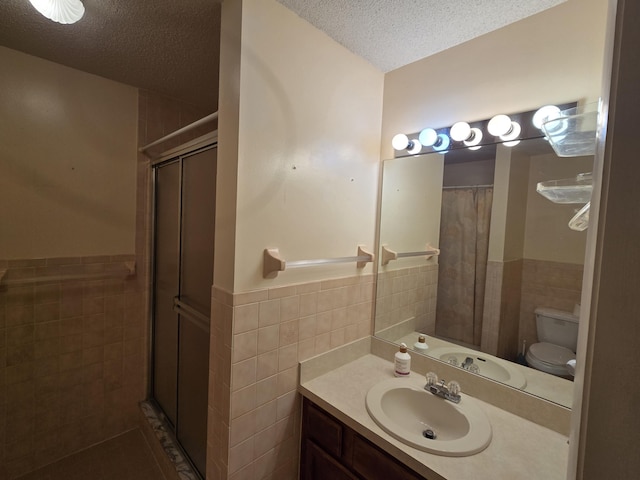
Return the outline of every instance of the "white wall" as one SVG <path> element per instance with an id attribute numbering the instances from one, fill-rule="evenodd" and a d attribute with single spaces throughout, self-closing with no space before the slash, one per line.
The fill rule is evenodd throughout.
<path id="1" fill-rule="evenodd" d="M 342 266 L 301 269 L 282 272 L 275 280 L 263 280 L 262 275 L 262 253 L 265 248 L 278 248 L 285 260 L 296 260 L 355 256 L 358 243 L 373 249 L 375 237 L 380 135 L 382 108 L 383 74 L 275 1 L 244 0 L 242 4 L 241 59 L 239 74 L 239 95 L 237 195 L 233 291 L 240 291 L 358 273 L 354 263 Z M 221 115 L 221 134 L 228 119 Z M 372 263 L 362 271 L 372 273 Z"/>
<path id="2" fill-rule="evenodd" d="M 3 120 L 0 134 L 0 258 L 9 259 L 121 254 L 134 252 L 135 231 L 137 104 L 137 89 L 5 48 L 0 46 L 0 116 Z"/>

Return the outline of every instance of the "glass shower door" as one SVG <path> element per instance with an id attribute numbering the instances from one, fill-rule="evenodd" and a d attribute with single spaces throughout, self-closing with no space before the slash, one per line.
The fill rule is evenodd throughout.
<path id="1" fill-rule="evenodd" d="M 204 478 L 206 463 L 206 450 L 209 356 L 209 329 L 211 288 L 213 281 L 214 224 L 215 216 L 216 149 L 211 148 L 178 158 L 175 162 L 156 168 L 156 230 L 154 304 L 154 355 L 153 396 L 170 421 L 176 437 L 194 465 Z"/>
<path id="2" fill-rule="evenodd" d="M 174 298 L 179 291 L 180 273 L 180 206 L 181 162 L 176 162 L 156 168 L 155 174 L 156 190 L 155 201 L 156 201 L 154 267 L 153 332 L 153 354 L 152 395 L 163 411 L 168 421 L 175 427 L 177 418 L 177 383 L 178 315 L 173 309 Z"/>

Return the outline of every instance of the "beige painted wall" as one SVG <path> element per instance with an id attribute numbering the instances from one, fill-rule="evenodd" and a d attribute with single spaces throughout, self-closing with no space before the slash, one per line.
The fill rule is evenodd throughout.
<path id="1" fill-rule="evenodd" d="M 517 151 L 517 146 L 513 148 L 506 147 L 499 145 L 496 151 L 496 157 L 494 179 L 494 192 L 491 219 L 488 261 L 501 262 L 523 258 L 524 236 L 526 217 L 528 174 L 529 170 L 529 158 Z"/>
<path id="2" fill-rule="evenodd" d="M 427 155 L 385 160 L 383 164 L 383 176 L 380 230 L 380 245 L 386 245 L 389 249 L 399 253 L 425 250 L 428 243 L 435 247 L 439 246 L 439 230 L 441 210 L 444 155 L 435 153 Z M 408 267 L 437 263 L 436 256 L 425 262 L 425 257 L 409 257 L 391 261 L 386 267 L 379 267 L 384 271 L 403 269 Z"/>
<path id="3" fill-rule="evenodd" d="M 489 118 L 496 114 L 531 110 L 547 103 L 561 103 L 574 100 L 596 101 L 600 94 L 600 89 L 606 15 L 606 2 L 599 0 L 569 0 L 563 4 L 475 39 L 389 73 L 385 77 L 384 110 L 382 137 L 382 158 L 392 158 L 391 138 L 395 134 L 417 132 L 426 127 L 444 127 L 461 120 L 472 121 Z"/>
<path id="4" fill-rule="evenodd" d="M 586 232 L 577 232 L 568 228 L 568 222 L 582 205 L 570 204 L 555 204 L 536 192 L 537 183 L 541 181 L 565 179 L 575 177 L 577 173 L 590 172 L 593 167 L 593 157 L 560 158 L 552 154 L 531 156 L 519 151 L 517 146 L 512 149 L 500 146 L 497 151 L 489 253 L 489 261 L 509 261 L 523 258 L 577 264 L 584 264 Z"/>
<path id="5" fill-rule="evenodd" d="M 527 208 L 529 193 L 527 187 L 529 176 L 530 161 L 528 156 L 517 149 L 517 146 L 513 148 L 507 147 L 500 145 L 497 150 L 502 151 L 510 149 L 511 151 L 509 174 L 509 187 L 506 210 L 504 253 L 503 260 L 508 261 L 517 260 L 523 258 L 525 238 L 526 225 L 528 221 L 527 212 Z"/>
<path id="6" fill-rule="evenodd" d="M 586 238 L 586 231 L 580 232 L 572 230 L 568 227 L 568 222 L 583 205 L 569 204 L 557 204 L 552 202 L 536 192 L 537 183 L 541 181 L 574 178 L 578 173 L 589 172 L 593 171 L 593 157 L 558 158 L 554 154 L 532 156 L 530 164 L 524 245 L 524 258 L 578 264 L 582 265 L 584 261 Z"/>
<path id="7" fill-rule="evenodd" d="M 0 257 L 7 259 L 101 255 L 133 253 L 135 238 L 137 89 L 5 48 L 0 46 L 0 116 L 3 120 L 0 130 Z"/>
<path id="8" fill-rule="evenodd" d="M 218 168 L 216 182 L 216 212 L 214 266 L 214 285 L 229 292 L 233 292 L 235 259 L 236 218 L 238 161 L 238 134 L 240 100 L 239 94 L 242 24 L 242 1 L 222 1 L 220 51 L 218 145 Z"/>
<path id="9" fill-rule="evenodd" d="M 358 273 L 354 263 L 328 267 L 319 267 L 285 271 L 272 281 L 262 279 L 262 253 L 265 248 L 278 248 L 285 260 L 297 260 L 355 256 L 358 243 L 374 248 L 383 84 L 383 74 L 275 1 L 243 0 L 242 5 L 242 35 L 239 94 L 237 207 L 236 211 L 234 292 Z M 221 136 L 227 119 L 221 114 Z M 373 264 L 369 264 L 361 273 L 371 273 Z"/>

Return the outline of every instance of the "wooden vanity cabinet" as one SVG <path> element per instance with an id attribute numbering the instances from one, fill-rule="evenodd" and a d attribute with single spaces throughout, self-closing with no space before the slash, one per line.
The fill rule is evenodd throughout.
<path id="1" fill-rule="evenodd" d="M 301 452 L 301 480 L 427 480 L 398 461 L 310 401 L 305 398 L 303 405 L 303 414 Z"/>

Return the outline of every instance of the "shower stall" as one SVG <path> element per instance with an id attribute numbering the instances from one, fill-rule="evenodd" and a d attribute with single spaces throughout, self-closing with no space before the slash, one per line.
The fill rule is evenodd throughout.
<path id="1" fill-rule="evenodd" d="M 165 422 L 197 471 L 205 478 L 206 454 L 209 360 L 209 335 L 213 265 L 215 214 L 217 146 L 215 142 L 155 163 L 153 167 L 154 193 L 152 316 L 152 350 L 150 399 L 161 412 Z"/>

